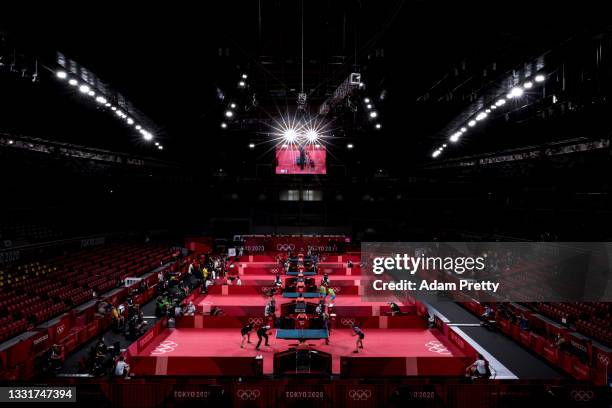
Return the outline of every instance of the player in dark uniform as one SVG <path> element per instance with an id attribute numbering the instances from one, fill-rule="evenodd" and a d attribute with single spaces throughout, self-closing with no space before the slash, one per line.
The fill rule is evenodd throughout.
<path id="1" fill-rule="evenodd" d="M 265 338 L 265 346 L 269 346 L 268 340 L 269 341 L 268 335 L 267 333 L 271 326 L 267 325 L 263 326 L 262 326 L 257 330 L 258 342 L 256 346 L 256 350 L 259 350 L 259 348 L 261 344 L 263 338 Z"/>
<path id="2" fill-rule="evenodd" d="M 401 314 L 401 310 L 399 306 L 394 302 L 389 302 L 389 306 L 391 311 L 391 315 L 394 316 L 400 315 Z"/>
<path id="3" fill-rule="evenodd" d="M 353 324 L 351 327 L 352 327 L 354 333 L 351 335 L 356 336 L 354 335 L 358 336 L 356 343 L 356 348 L 353 353 L 357 353 L 359 352 L 359 348 L 363 349 L 364 348 L 363 344 L 363 340 L 365 336 L 365 333 L 357 326 Z"/>
<path id="4" fill-rule="evenodd" d="M 254 326 L 255 325 L 251 322 L 241 328 L 241 333 L 242 337 L 241 348 L 244 348 L 245 341 L 246 341 L 251 344 L 250 337 L 251 331 L 253 330 Z"/>

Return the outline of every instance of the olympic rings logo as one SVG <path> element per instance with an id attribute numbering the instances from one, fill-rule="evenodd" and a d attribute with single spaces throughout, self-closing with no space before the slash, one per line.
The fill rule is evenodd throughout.
<path id="1" fill-rule="evenodd" d="M 598 355 L 598 359 L 601 364 L 607 366 L 609 363 L 609 357 L 606 355 L 602 353 L 599 353 Z"/>
<path id="2" fill-rule="evenodd" d="M 278 249 L 276 250 L 282 251 L 295 250 L 295 245 L 293 244 L 277 244 L 276 248 Z"/>
<path id="3" fill-rule="evenodd" d="M 441 354 L 449 355 L 451 354 L 449 350 L 440 342 L 436 340 L 433 340 L 426 343 L 425 346 L 430 352 Z"/>
<path id="4" fill-rule="evenodd" d="M 592 390 L 571 390 L 570 395 L 574 401 L 581 402 L 586 402 L 590 401 L 594 398 L 595 394 Z"/>
<path id="5" fill-rule="evenodd" d="M 236 391 L 236 393 L 237 397 L 244 401 L 249 400 L 253 401 L 254 400 L 258 399 L 260 397 L 261 393 L 259 389 L 241 389 Z"/>
<path id="6" fill-rule="evenodd" d="M 161 355 L 174 351 L 178 345 L 178 344 L 172 341 L 167 340 L 162 342 L 151 352 L 151 355 Z"/>
<path id="7" fill-rule="evenodd" d="M 352 389 L 347 392 L 349 393 L 348 394 L 349 398 L 355 401 L 363 401 L 368 400 L 371 398 L 372 394 L 371 390 L 367 389 Z"/>
<path id="8" fill-rule="evenodd" d="M 257 318 L 249 318 L 247 322 L 251 324 L 258 325 L 262 325 L 264 322 L 264 318 L 260 317 L 255 317 Z"/>
<path id="9" fill-rule="evenodd" d="M 351 326 L 355 324 L 356 322 L 354 318 L 342 318 L 340 321 L 341 325 L 346 326 Z"/>

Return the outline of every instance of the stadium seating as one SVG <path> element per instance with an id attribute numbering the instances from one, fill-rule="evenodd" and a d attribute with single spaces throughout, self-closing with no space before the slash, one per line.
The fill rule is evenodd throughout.
<path id="1" fill-rule="evenodd" d="M 0 343 L 64 312 L 71 307 L 84 303 L 94 298 L 94 293 L 99 295 L 116 287 L 127 277 L 138 277 L 171 259 L 169 248 L 161 245 L 129 244 L 114 244 L 101 247 L 81 250 L 75 253 L 62 255 L 49 260 L 24 263 L 0 270 Z"/>

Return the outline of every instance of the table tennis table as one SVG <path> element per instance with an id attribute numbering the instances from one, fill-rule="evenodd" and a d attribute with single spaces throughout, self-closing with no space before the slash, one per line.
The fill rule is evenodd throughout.
<path id="1" fill-rule="evenodd" d="M 329 336 L 327 330 L 323 329 L 277 329 L 276 337 L 279 339 L 296 340 L 306 340 L 327 339 Z"/>

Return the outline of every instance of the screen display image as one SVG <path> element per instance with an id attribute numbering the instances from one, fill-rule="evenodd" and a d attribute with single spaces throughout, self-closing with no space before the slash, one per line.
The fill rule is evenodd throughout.
<path id="1" fill-rule="evenodd" d="M 326 174 L 326 149 L 322 146 L 313 145 L 307 146 L 281 145 L 276 148 L 276 174 Z"/>

